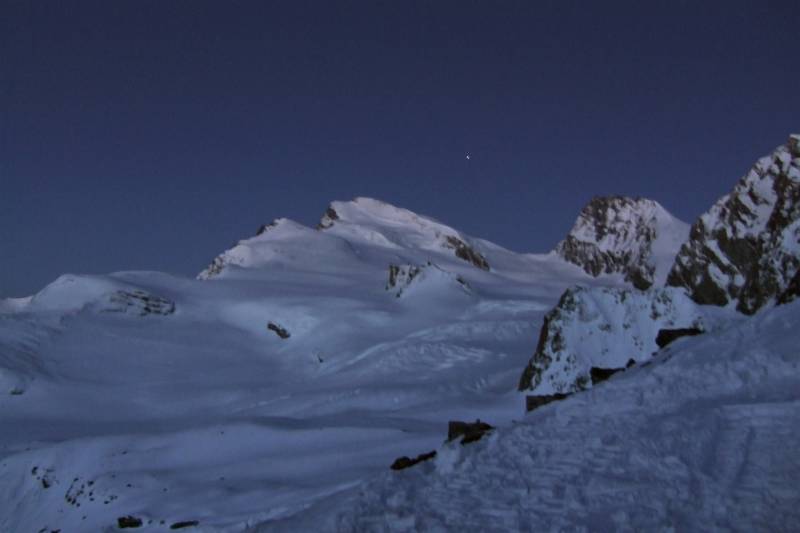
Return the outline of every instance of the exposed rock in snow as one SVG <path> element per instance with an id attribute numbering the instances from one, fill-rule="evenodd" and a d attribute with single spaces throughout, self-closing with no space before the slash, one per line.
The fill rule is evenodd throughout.
<path id="1" fill-rule="evenodd" d="M 317 226 L 317 229 L 327 229 L 333 226 L 334 222 L 339 219 L 338 213 L 336 211 L 331 205 L 326 210 L 326 211 L 321 220 Z"/>
<path id="2" fill-rule="evenodd" d="M 790 282 L 786 289 L 778 298 L 777 303 L 781 304 L 785 304 L 790 302 L 796 299 L 800 294 L 800 270 L 798 270 Z"/>
<path id="3" fill-rule="evenodd" d="M 696 302 L 723 306 L 735 300 L 737 310 L 751 315 L 784 292 L 800 266 L 800 136 L 792 135 L 786 145 L 779 146 L 772 154 L 760 159 L 750 171 L 737 183 L 732 192 L 724 196 L 692 225 L 690 239 L 682 247 L 669 274 L 668 283 L 673 286 L 686 287 Z"/>
<path id="4" fill-rule="evenodd" d="M 141 290 L 135 289 L 131 291 L 119 290 L 108 295 L 108 300 L 101 305 L 99 310 L 107 312 L 119 312 L 139 315 L 144 316 L 152 314 L 159 315 L 169 315 L 175 312 L 175 303 L 165 298 L 153 295 Z"/>
<path id="5" fill-rule="evenodd" d="M 454 249 L 456 257 L 464 260 L 483 270 L 489 271 L 490 267 L 485 257 L 460 239 L 453 236 L 446 236 L 446 246 Z"/>
<path id="6" fill-rule="evenodd" d="M 271 331 L 275 332 L 276 335 L 282 339 L 287 339 L 291 336 L 287 329 L 279 325 L 272 322 L 268 322 L 267 328 Z"/>
<path id="7" fill-rule="evenodd" d="M 583 209 L 568 236 L 556 246 L 555 252 L 564 259 L 577 265 L 594 277 L 604 274 L 619 273 L 637 288 L 645 289 L 654 284 L 662 284 L 680 246 L 688 236 L 689 226 L 674 217 L 655 201 L 646 199 L 613 196 L 593 198 Z"/>
<path id="8" fill-rule="evenodd" d="M 426 265 L 389 265 L 389 278 L 386 287 L 387 292 L 396 290 L 396 296 L 399 298 L 413 283 L 426 284 L 434 283 L 438 280 L 443 283 L 458 286 L 464 291 L 469 292 L 470 288 L 468 283 L 459 275 L 454 274 L 443 269 L 430 262 Z"/>
<path id="9" fill-rule="evenodd" d="M 662 288 L 642 292 L 628 289 L 575 287 L 567 290 L 562 296 L 557 306 L 545 316 L 535 353 L 520 378 L 519 390 L 532 390 L 539 394 L 569 393 L 592 387 L 591 368 L 613 369 L 626 367 L 631 359 L 636 362 L 647 361 L 659 348 L 656 341 L 659 330 L 666 328 L 703 328 L 703 319 L 700 311 L 694 303 L 678 289 Z"/>

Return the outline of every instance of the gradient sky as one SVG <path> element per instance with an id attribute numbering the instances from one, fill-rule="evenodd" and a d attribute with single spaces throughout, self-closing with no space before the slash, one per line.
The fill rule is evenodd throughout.
<path id="1" fill-rule="evenodd" d="M 71 1 L 4 0 L 0 5 L 0 297 L 32 294 L 64 272 L 97 273 L 141 268 L 194 276 L 218 253 L 254 233 L 259 225 L 282 215 L 313 226 L 331 201 L 369 195 L 434 217 L 465 232 L 521 252 L 548 251 L 569 230 L 580 208 L 594 195 L 619 194 L 651 197 L 689 223 L 735 183 L 755 161 L 800 129 L 800 65 L 797 54 L 800 17 L 796 1 L 542 2 L 409 2 Z"/>

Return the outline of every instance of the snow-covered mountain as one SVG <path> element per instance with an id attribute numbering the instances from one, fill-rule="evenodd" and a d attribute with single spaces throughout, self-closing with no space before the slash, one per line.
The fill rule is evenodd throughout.
<path id="1" fill-rule="evenodd" d="M 566 260 L 579 266 L 592 276 L 604 274 L 620 274 L 637 288 L 645 289 L 653 285 L 662 285 L 678 250 L 689 234 L 689 226 L 673 216 L 654 200 L 612 196 L 593 198 L 582 210 L 568 236 L 556 246 L 555 252 Z"/>
<path id="2" fill-rule="evenodd" d="M 286 219 L 280 219 L 261 227 L 255 237 L 242 241 L 213 260 L 210 266 L 198 275 L 200 279 L 209 279 L 231 268 L 297 268 L 305 270 L 328 271 L 344 268 L 356 269 L 388 259 L 396 263 L 423 263 L 454 257 L 476 268 L 487 271 L 491 268 L 485 256 L 487 248 L 499 250 L 497 246 L 467 236 L 431 218 L 369 198 L 358 198 L 349 202 L 332 202 L 315 230 Z"/>
<path id="3" fill-rule="evenodd" d="M 281 218 L 219 256 L 197 281 L 154 272 L 124 272 L 101 276 L 64 275 L 31 298 L 0 304 L 0 521 L 0 531 L 114 531 L 120 518 L 142 519 L 142 527 L 163 530 L 176 523 L 198 520 L 203 531 L 239 531 L 251 524 L 294 514 L 325 495 L 337 492 L 389 467 L 394 459 L 414 449 L 436 447 L 447 433 L 447 420 L 484 418 L 502 426 L 522 411 L 515 388 L 543 314 L 569 285 L 595 282 L 590 276 L 552 254 L 518 254 L 460 232 L 430 218 L 362 197 L 352 202 L 334 202 L 326 215 L 335 222 L 320 230 Z"/>
<path id="4" fill-rule="evenodd" d="M 782 273 L 779 306 L 747 318 L 733 309 L 699 305 L 690 288 L 661 286 L 687 227 L 652 201 L 614 198 L 592 201 L 555 253 L 519 254 L 407 210 L 368 198 L 332 203 L 314 229 L 281 217 L 220 255 L 194 280 L 153 272 L 122 272 L 106 275 L 64 275 L 30 298 L 0 302 L 0 531 L 115 531 L 123 526 L 156 532 L 186 527 L 201 531 L 316 531 L 710 529 L 782 530 L 797 522 L 798 437 L 800 376 L 796 350 L 800 311 L 798 274 L 791 270 L 796 194 L 776 203 L 791 223 L 766 222 L 771 264 Z M 489 421 L 496 429 L 472 444 L 445 443 L 449 421 Z M 781 157 L 772 184 L 796 180 L 797 157 L 786 163 Z M 561 400 L 525 415 L 526 394 L 551 395 Z M 421 462 L 400 472 L 388 469 L 401 456 L 417 457 Z"/>
<path id="5" fill-rule="evenodd" d="M 724 196 L 692 225 L 690 238 L 681 248 L 667 280 L 670 285 L 687 288 L 695 301 L 702 304 L 725 305 L 733 301 L 740 312 L 752 314 L 769 302 L 780 297 L 800 269 L 800 135 L 792 135 L 786 144 L 778 147 L 773 153 L 760 159 L 748 173 L 737 183 L 732 192 Z"/>

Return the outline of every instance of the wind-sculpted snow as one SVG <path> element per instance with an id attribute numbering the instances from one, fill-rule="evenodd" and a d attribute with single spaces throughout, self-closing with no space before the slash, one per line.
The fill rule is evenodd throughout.
<path id="1" fill-rule="evenodd" d="M 656 339 L 660 329 L 690 328 L 705 329 L 701 311 L 682 291 L 671 288 L 652 289 L 644 292 L 630 289 L 573 287 L 567 290 L 561 297 L 558 305 L 545 316 L 535 352 L 520 379 L 519 390 L 532 390 L 536 394 L 571 393 L 591 387 L 590 371 L 592 367 L 613 369 L 626 367 L 630 360 L 639 363 L 649 360 L 659 349 Z"/>
<path id="2" fill-rule="evenodd" d="M 669 347 L 648 365 L 631 369 L 615 379 L 530 413 L 523 420 L 466 447 L 454 442 L 438 448 L 436 458 L 401 472 L 386 472 L 368 483 L 321 502 L 291 519 L 266 521 L 251 532 L 316 530 L 345 532 L 464 531 L 793 531 L 800 522 L 800 374 L 800 353 L 796 348 L 800 306 L 795 303 L 769 310 L 750 320 L 726 317 L 727 325 L 717 324 L 712 332 Z"/>
<path id="3" fill-rule="evenodd" d="M 800 267 L 800 135 L 792 135 L 787 144 L 777 148 L 771 155 L 761 158 L 749 172 L 737 183 L 732 192 L 723 197 L 692 226 L 690 239 L 681 248 L 667 280 L 670 285 L 688 288 L 694 300 L 702 304 L 725 305 L 734 300 L 738 310 L 751 315 L 784 292 Z"/>
<path id="4" fill-rule="evenodd" d="M 688 236 L 689 226 L 675 218 L 656 202 L 647 199 L 616 196 L 593 198 L 583 209 L 568 236 L 557 245 L 555 252 L 566 260 L 579 266 L 592 276 L 618 273 L 623 275 L 624 279 L 640 289 L 663 284 L 676 253 Z"/>

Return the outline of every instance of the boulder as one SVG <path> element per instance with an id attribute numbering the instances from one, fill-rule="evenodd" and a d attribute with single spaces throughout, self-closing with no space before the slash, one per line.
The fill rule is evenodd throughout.
<path id="1" fill-rule="evenodd" d="M 291 336 L 288 330 L 277 324 L 273 322 L 268 322 L 267 329 L 272 331 L 276 333 L 276 335 L 282 339 L 287 339 Z"/>
<path id="2" fill-rule="evenodd" d="M 478 419 L 473 423 L 458 421 L 450 421 L 448 425 L 448 442 L 460 437 L 462 437 L 461 444 L 467 444 L 481 439 L 485 434 L 494 429 L 494 427 Z"/>

